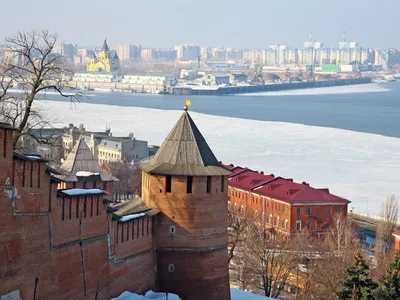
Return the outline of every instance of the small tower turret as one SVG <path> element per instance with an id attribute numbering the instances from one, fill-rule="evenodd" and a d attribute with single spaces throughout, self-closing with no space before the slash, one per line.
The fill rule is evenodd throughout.
<path id="1" fill-rule="evenodd" d="M 187 111 L 190 103 L 185 105 L 183 114 L 167 137 L 154 157 L 149 163 L 142 165 L 143 174 L 142 183 L 142 198 L 148 207 L 161 212 L 158 217 L 155 235 L 156 239 L 159 286 L 160 291 L 166 291 L 176 293 L 183 299 L 214 299 L 225 300 L 230 299 L 227 245 L 227 176 L 231 172 L 221 166 Z"/>

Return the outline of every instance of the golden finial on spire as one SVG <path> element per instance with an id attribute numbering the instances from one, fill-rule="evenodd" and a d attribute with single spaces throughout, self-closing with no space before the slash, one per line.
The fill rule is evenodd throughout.
<path id="1" fill-rule="evenodd" d="M 191 106 L 191 101 L 190 100 L 186 100 L 184 107 L 183 106 L 184 111 L 187 111 L 189 106 Z"/>

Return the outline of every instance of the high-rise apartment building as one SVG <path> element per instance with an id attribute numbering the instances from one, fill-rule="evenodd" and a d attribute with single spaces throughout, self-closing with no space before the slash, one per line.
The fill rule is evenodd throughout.
<path id="1" fill-rule="evenodd" d="M 174 49 L 144 49 L 146 50 L 142 50 L 141 55 L 142 59 L 145 60 L 156 60 L 173 61 L 177 59 L 177 51 Z"/>
<path id="2" fill-rule="evenodd" d="M 190 44 L 183 44 L 181 45 L 175 45 L 174 48 L 176 51 L 178 60 L 183 61 L 197 60 L 200 54 L 200 47 L 196 45 Z"/>
<path id="3" fill-rule="evenodd" d="M 124 44 L 120 44 L 116 46 L 115 45 L 114 49 L 117 53 L 118 56 L 120 60 L 139 60 L 141 57 L 141 45 L 132 45 Z"/>

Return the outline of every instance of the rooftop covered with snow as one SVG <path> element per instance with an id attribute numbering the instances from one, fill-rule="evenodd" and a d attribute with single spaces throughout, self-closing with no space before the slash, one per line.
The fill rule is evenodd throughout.
<path id="1" fill-rule="evenodd" d="M 61 196 L 67 196 L 71 197 L 75 196 L 94 195 L 103 195 L 107 194 L 106 192 L 100 189 L 88 189 L 75 188 L 71 189 L 59 190 L 58 193 Z"/>

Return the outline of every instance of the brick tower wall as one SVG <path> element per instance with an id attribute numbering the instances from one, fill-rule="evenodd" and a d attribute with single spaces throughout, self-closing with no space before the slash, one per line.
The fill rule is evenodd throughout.
<path id="1" fill-rule="evenodd" d="M 228 260 L 227 247 L 227 178 L 219 176 L 211 177 L 211 186 L 210 193 L 207 193 L 207 177 L 193 177 L 192 193 L 187 193 L 187 176 L 172 177 L 171 184 L 171 192 L 166 192 L 166 176 L 155 176 L 143 173 L 142 184 L 142 197 L 144 201 L 150 208 L 161 211 L 156 222 L 156 239 L 159 286 L 159 290 L 176 293 L 184 299 L 230 299 L 229 288 Z M 223 179 L 223 187 L 220 185 Z"/>
<path id="2" fill-rule="evenodd" d="M 13 167 L 13 130 L 6 128 L 0 128 L 0 184 L 11 184 Z"/>

